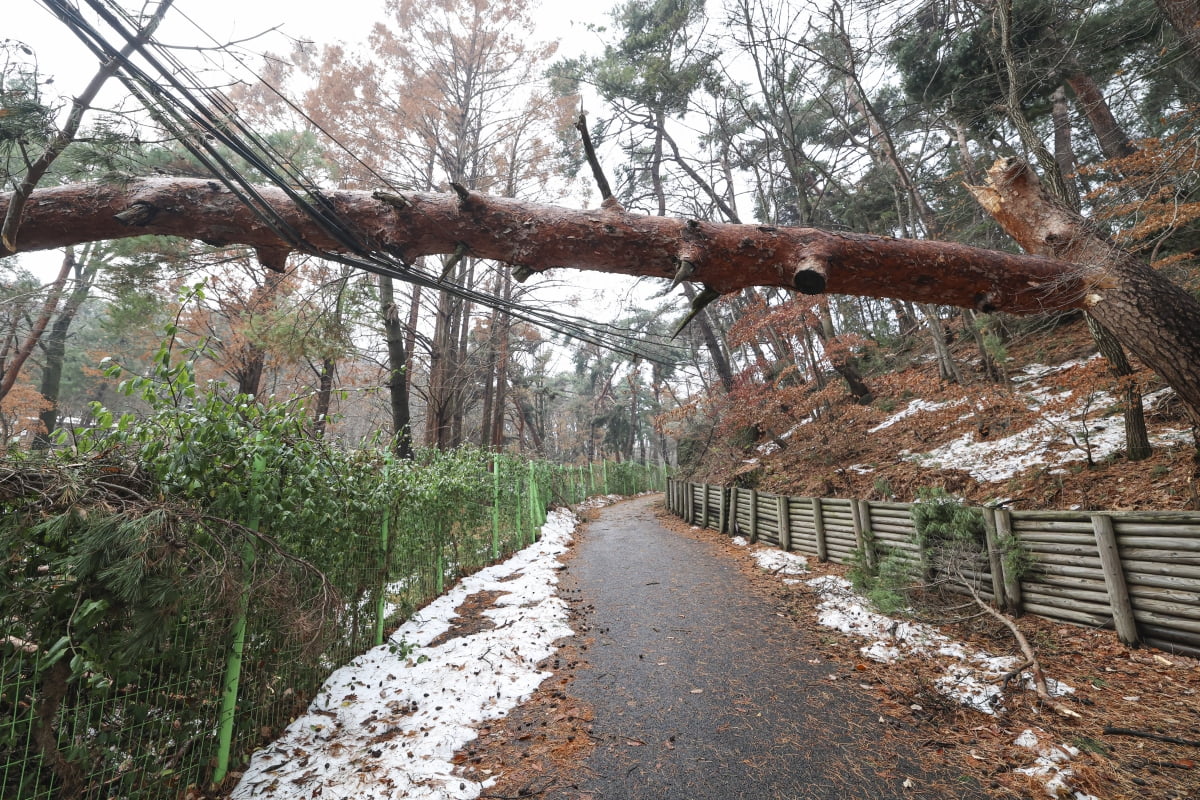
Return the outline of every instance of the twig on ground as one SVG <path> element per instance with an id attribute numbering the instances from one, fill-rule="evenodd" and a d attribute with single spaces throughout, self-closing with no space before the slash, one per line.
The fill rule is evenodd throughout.
<path id="1" fill-rule="evenodd" d="M 1200 740 L 1186 739 L 1152 732 L 1106 725 L 1103 731 L 1104 735 L 1119 735 L 1136 737 L 1177 744 L 1196 747 L 1200 747 Z"/>
<path id="2" fill-rule="evenodd" d="M 963 584 L 979 607 L 1006 627 L 1013 636 L 1027 661 L 1027 667 L 1032 676 L 1036 695 L 1042 703 L 1059 715 L 1080 720 L 1083 716 L 1054 699 L 1048 689 L 1045 676 L 1034 650 L 1020 629 L 1012 619 L 988 605 L 969 582 L 963 580 Z"/>

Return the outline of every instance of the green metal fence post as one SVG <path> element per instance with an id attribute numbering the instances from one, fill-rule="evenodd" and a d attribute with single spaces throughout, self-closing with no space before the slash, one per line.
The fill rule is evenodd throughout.
<path id="1" fill-rule="evenodd" d="M 516 546 L 518 549 L 523 546 L 524 542 L 522 502 L 521 493 L 521 482 L 518 474 L 515 478 L 515 488 L 516 496 L 514 505 L 515 509 L 515 518 Z"/>
<path id="2" fill-rule="evenodd" d="M 219 786 L 228 774 L 237 701 L 246 634 L 246 629 L 250 597 L 250 572 L 255 558 L 253 539 L 247 538 L 243 546 L 243 567 L 246 572 L 240 597 L 222 684 L 222 699 L 218 722 L 218 744 L 215 769 L 212 778 L 212 785 Z M 256 454 L 252 470 L 255 484 L 265 472 L 266 466 L 265 457 Z M 261 520 L 256 509 L 247 526 L 249 530 L 258 532 Z"/>
<path id="3" fill-rule="evenodd" d="M 492 559 L 498 559 L 500 554 L 499 533 L 499 519 L 500 485 L 499 477 L 500 465 L 500 460 L 497 454 L 493 454 L 492 459 L 493 481 L 492 537 Z"/>
<path id="4" fill-rule="evenodd" d="M 538 490 L 534 463 L 530 460 L 529 467 L 529 489 L 531 542 L 537 541 L 537 532 L 539 525 L 538 519 L 539 515 L 538 508 Z"/>
<path id="5" fill-rule="evenodd" d="M 381 542 L 383 557 L 383 565 L 376 603 L 376 614 L 374 643 L 377 647 L 383 643 L 385 601 L 386 590 L 390 573 L 389 566 L 389 539 L 390 507 L 385 507 L 381 527 Z"/>
<path id="6" fill-rule="evenodd" d="M 391 500 L 389 491 L 385 496 L 385 502 L 381 527 L 381 538 L 382 568 L 376 603 L 376 611 L 374 642 L 376 647 L 383 643 L 384 626 L 385 596 L 390 574 L 390 560 L 389 545 Z M 382 472 L 382 481 L 386 490 L 389 480 L 391 461 L 390 452 L 385 457 Z"/>

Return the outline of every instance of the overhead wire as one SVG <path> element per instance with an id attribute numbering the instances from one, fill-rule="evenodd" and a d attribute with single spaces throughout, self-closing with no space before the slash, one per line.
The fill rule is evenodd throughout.
<path id="1" fill-rule="evenodd" d="M 295 249 L 318 257 L 439 291 L 446 291 L 464 300 L 498 310 L 524 322 L 638 358 L 656 361 L 681 347 L 624 328 L 506 300 L 444 280 L 395 257 L 369 249 L 333 207 L 323 189 L 296 164 L 245 122 L 220 92 L 204 87 L 188 67 L 165 45 L 150 37 L 140 43 L 136 21 L 109 0 L 83 0 L 125 43 L 137 43 L 136 52 L 155 75 L 125 56 L 71 3 L 64 0 L 38 0 L 75 34 L 102 62 L 118 61 L 117 77 L 154 118 L 282 240 Z M 251 179 L 220 150 L 222 145 L 268 181 L 286 193 L 290 200 L 348 252 L 336 252 L 317 247 L 302 237 L 260 193 Z M 338 147 L 350 152 L 290 101 L 289 105 Z M 385 186 L 391 184 L 373 172 Z"/>

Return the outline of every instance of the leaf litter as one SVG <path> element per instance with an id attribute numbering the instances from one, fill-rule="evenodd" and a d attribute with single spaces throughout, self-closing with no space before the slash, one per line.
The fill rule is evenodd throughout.
<path id="1" fill-rule="evenodd" d="M 842 576 L 844 565 L 818 564 L 822 574 L 800 582 L 785 577 L 780 583 L 803 584 L 793 591 L 812 611 L 818 625 L 866 643 L 855 645 L 857 654 L 887 670 L 862 688 L 878 688 L 882 705 L 889 715 L 924 721 L 932 738 L 970 743 L 968 759 L 993 777 L 992 789 L 1008 796 L 1066 798 L 1077 800 L 1126 797 L 1183 799 L 1199 796 L 1192 758 L 1178 758 L 1179 749 L 1149 759 L 1143 754 L 1144 741 L 1124 746 L 1100 737 L 1111 732 L 1110 719 L 1136 719 L 1139 726 L 1158 730 L 1164 722 L 1200 732 L 1200 663 L 1186 657 L 1142 654 L 1117 643 L 1112 632 L 1066 628 L 1033 617 L 1021 621 L 1043 644 L 1055 636 L 1081 648 L 1064 659 L 1042 654 L 1043 666 L 1075 671 L 1092 695 L 1105 688 L 1103 700 L 1119 706 L 1111 711 L 1089 696 L 1079 697 L 1075 686 L 1047 677 L 1050 694 L 1074 701 L 1073 708 L 1091 712 L 1084 723 L 1064 723 L 1039 708 L 1031 692 L 1013 694 L 1014 687 L 1033 688 L 1020 658 L 995 655 L 987 649 L 949 635 L 942 630 L 970 631 L 961 625 L 935 626 L 878 613 Z M 798 570 L 808 561 L 801 555 L 727 539 L 767 572 L 783 577 L 778 565 L 786 560 Z M 1142 694 L 1128 694 L 1130 682 L 1154 683 L 1176 696 L 1159 692 L 1147 717 L 1141 717 Z M 872 669 L 858 661 L 853 672 L 864 679 Z M 953 706 L 976 713 L 979 723 L 952 711 Z M 940 708 L 929 699 L 934 693 L 945 700 Z"/>
<path id="2" fill-rule="evenodd" d="M 299 800 L 318 798 L 465 800 L 478 797 L 492 782 L 465 778 L 455 764 L 455 754 L 478 735 L 479 725 L 502 717 L 527 699 L 551 673 L 537 666 L 556 651 L 556 642 L 574 633 L 567 624 L 567 605 L 557 594 L 559 557 L 566 552 L 579 519 L 569 510 L 551 510 L 537 541 L 506 560 L 468 576 L 397 629 L 386 643 L 367 652 L 331 674 L 306 713 L 297 718 L 274 743 L 255 753 L 230 797 Z M 493 601 L 481 614 L 493 624 L 463 635 L 453 635 L 456 613 L 474 598 L 481 604 Z M 614 497 L 596 499 L 576 508 L 608 504 Z"/>

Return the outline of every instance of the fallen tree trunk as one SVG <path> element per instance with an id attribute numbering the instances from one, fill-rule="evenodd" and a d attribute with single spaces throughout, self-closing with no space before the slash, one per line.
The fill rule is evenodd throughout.
<path id="1" fill-rule="evenodd" d="M 977 200 L 1026 251 L 1076 264 L 1074 278 L 1088 287 L 1082 305 L 1129 350 L 1173 387 L 1187 406 L 1194 426 L 1200 426 L 1200 303 L 1184 289 L 1168 280 L 1145 262 L 1113 244 L 1077 212 L 1054 200 L 1042 187 L 1029 165 L 1015 159 L 1000 159 L 989 171 L 989 186 L 971 188 Z"/>
<path id="2" fill-rule="evenodd" d="M 491 259 L 537 272 L 562 267 L 671 279 L 686 264 L 687 279 L 726 294 L 750 286 L 777 286 L 814 294 L 823 292 L 885 297 L 1022 313 L 1080 307 L 1089 291 L 1072 264 L 1048 258 L 992 251 L 949 242 L 901 239 L 800 228 L 780 228 L 628 214 L 611 202 L 601 209 L 579 210 L 481 195 L 332 191 L 325 194 L 333 211 L 366 250 L 386 252 L 410 261 L 424 255 L 455 253 Z M 183 237 L 217 245 L 254 246 L 278 264 L 278 251 L 304 247 L 284 241 L 220 182 L 205 179 L 149 178 L 122 184 L 79 184 L 36 190 L 26 208 L 18 236 L 18 250 L 42 250 L 83 242 L 153 234 Z M 258 188 L 258 192 L 313 251 L 348 252 L 351 248 L 330 236 L 277 188 Z M 7 209 L 8 195 L 0 197 L 0 213 Z"/>
<path id="3" fill-rule="evenodd" d="M 121 184 L 76 184 L 34 191 L 25 209 L 17 238 L 17 250 L 41 250 L 85 242 L 153 234 L 183 237 L 213 244 L 254 246 L 265 266 L 281 269 L 289 249 L 313 252 L 385 252 L 409 262 L 423 255 L 454 253 L 496 260 L 516 267 L 524 275 L 560 267 L 694 281 L 709 287 L 708 297 L 752 286 L 779 286 L 810 294 L 834 293 L 891 298 L 1021 314 L 1084 307 L 1175 389 L 1200 425 L 1200 303 L 1145 264 L 1087 231 L 1085 220 L 1049 199 L 1026 164 L 1004 160 L 991 169 L 991 186 L 974 188 L 977 199 L 1034 256 L 987 250 L 950 242 L 899 239 L 805 228 L 781 228 L 629 214 L 610 198 L 600 209 L 578 210 L 475 194 L 456 186 L 456 194 L 331 191 L 319 203 L 337 222 L 342 234 L 334 236 L 277 188 L 256 189 L 294 238 L 287 241 L 220 182 L 206 179 L 148 178 Z M 11 195 L 0 196 L 0 214 L 6 214 Z"/>

